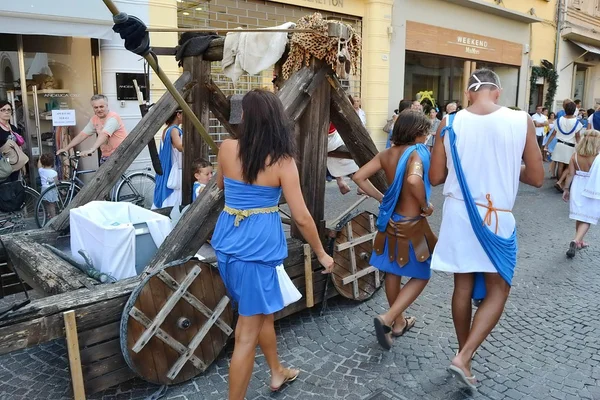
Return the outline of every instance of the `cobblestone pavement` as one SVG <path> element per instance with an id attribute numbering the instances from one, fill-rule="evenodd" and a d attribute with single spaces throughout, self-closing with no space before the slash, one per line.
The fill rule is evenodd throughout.
<path id="1" fill-rule="evenodd" d="M 319 315 L 320 305 L 277 322 L 278 346 L 283 363 L 302 369 L 298 380 L 278 394 L 271 394 L 265 383 L 270 378 L 264 357 L 258 354 L 247 399 L 372 399 L 376 400 L 393 399 L 600 399 L 600 251 L 600 230 L 592 228 L 587 240 L 593 246 L 578 253 L 574 261 L 565 259 L 566 247 L 574 232 L 574 223 L 568 220 L 568 207 L 548 182 L 542 190 L 522 187 L 514 211 L 517 219 L 520 244 L 519 263 L 506 311 L 499 324 L 477 353 L 473 362 L 474 372 L 482 384 L 476 394 L 460 388 L 445 370 L 456 348 L 450 310 L 451 276 L 435 273 L 423 294 L 408 311 L 417 317 L 416 326 L 405 336 L 396 340 L 391 351 L 383 351 L 374 339 L 372 317 L 385 309 L 384 291 L 379 291 L 371 300 L 359 303 L 337 298 L 331 300 L 323 316 Z M 68 399 L 71 395 L 66 352 L 62 340 L 0 357 L 0 399 Z M 168 389 L 165 398 L 176 400 L 226 399 L 228 363 L 233 347 L 229 345 L 219 359 L 201 376 L 187 383 Z M 140 380 L 134 380 L 88 398 L 93 399 L 143 399 L 158 389 Z M 335 185 L 328 184 L 328 211 L 331 218 L 353 202 L 353 198 L 340 199 L 335 193 Z M 432 219 L 436 231 L 441 217 L 441 191 L 436 188 L 434 202 L 438 211 Z"/>

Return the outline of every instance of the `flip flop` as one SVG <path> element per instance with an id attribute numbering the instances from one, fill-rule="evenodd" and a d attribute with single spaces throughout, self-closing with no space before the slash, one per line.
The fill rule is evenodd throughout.
<path id="1" fill-rule="evenodd" d="M 554 186 L 555 189 L 561 193 L 565 192 L 564 191 L 564 190 L 560 185 L 559 183 L 556 183 Z"/>
<path id="2" fill-rule="evenodd" d="M 297 371 L 294 375 L 290 376 L 286 376 L 284 380 L 279 387 L 270 386 L 271 393 L 272 392 L 276 392 L 280 390 L 286 384 L 288 384 L 296 380 L 297 377 L 299 376 L 300 372 L 299 370 L 295 370 Z M 292 371 L 288 367 L 287 371 Z"/>
<path id="3" fill-rule="evenodd" d="M 577 247 L 579 250 L 584 249 L 590 246 L 589 245 L 589 244 L 585 242 L 581 241 L 582 242 L 577 242 Z"/>
<path id="4" fill-rule="evenodd" d="M 375 333 L 379 344 L 386 350 L 390 350 L 392 343 L 389 334 L 392 330 L 392 328 L 384 323 L 384 321 L 378 315 L 374 320 Z"/>
<path id="5" fill-rule="evenodd" d="M 405 317 L 406 324 L 405 325 L 401 332 L 397 332 L 391 331 L 393 337 L 400 337 L 402 336 L 414 326 L 416 322 L 416 318 L 414 317 Z"/>
<path id="6" fill-rule="evenodd" d="M 576 253 L 577 248 L 577 244 L 575 241 L 571 241 L 569 247 L 568 251 L 566 252 L 566 256 L 570 259 L 574 257 Z"/>
<path id="7" fill-rule="evenodd" d="M 471 382 L 470 380 L 475 380 L 475 376 L 467 377 L 463 371 L 458 367 L 453 365 L 452 365 L 448 367 L 448 371 L 456 378 L 467 386 L 473 390 L 477 390 L 477 389 L 476 385 Z"/>

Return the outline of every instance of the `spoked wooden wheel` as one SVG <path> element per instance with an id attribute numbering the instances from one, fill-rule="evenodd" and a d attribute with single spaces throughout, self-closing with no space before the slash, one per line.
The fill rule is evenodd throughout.
<path id="1" fill-rule="evenodd" d="M 209 264 L 191 261 L 186 263 L 169 266 L 154 272 L 143 280 L 139 286 L 133 291 L 123 311 L 121 322 L 121 349 L 128 366 L 145 380 L 158 384 L 175 384 L 191 379 L 204 371 L 218 356 L 232 333 L 233 313 L 223 284 L 217 270 Z"/>
<path id="2" fill-rule="evenodd" d="M 372 213 L 365 211 L 357 215 L 351 214 L 337 225 L 339 229 L 334 247 L 334 265 L 332 277 L 334 285 L 341 295 L 348 298 L 361 301 L 369 298 L 381 287 L 385 274 L 368 264 L 373 250 L 373 241 L 377 231 L 375 225 L 376 218 Z"/>

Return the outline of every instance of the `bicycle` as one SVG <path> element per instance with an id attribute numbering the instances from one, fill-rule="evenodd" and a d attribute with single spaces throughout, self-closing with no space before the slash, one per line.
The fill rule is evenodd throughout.
<path id="1" fill-rule="evenodd" d="M 10 182 L 4 181 L 0 183 L 0 191 L 3 195 L 8 194 L 15 190 L 15 185 L 20 184 L 24 192 L 21 205 L 16 205 L 0 204 L 0 235 L 14 233 L 35 228 L 34 219 L 34 215 L 40 194 L 34 189 L 26 185 L 22 179 L 15 182 Z M 16 190 L 21 190 L 21 188 L 16 188 Z"/>
<path id="2" fill-rule="evenodd" d="M 35 207 L 36 211 L 35 215 L 37 224 L 39 228 L 43 227 L 55 216 L 62 212 L 70 203 L 85 184 L 78 176 L 96 172 L 96 170 L 79 170 L 80 153 L 76 152 L 74 156 L 69 156 L 70 179 L 67 181 L 61 181 L 48 187 L 40 194 Z M 110 201 L 123 202 L 130 202 L 146 209 L 150 209 L 152 205 L 155 185 L 155 177 L 150 173 L 146 171 L 135 171 L 122 175 L 119 181 L 111 191 Z"/>

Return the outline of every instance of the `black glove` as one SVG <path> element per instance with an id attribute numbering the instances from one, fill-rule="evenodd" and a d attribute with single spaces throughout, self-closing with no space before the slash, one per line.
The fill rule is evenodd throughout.
<path id="1" fill-rule="evenodd" d="M 125 48 L 134 53 L 143 56 L 147 54 L 150 50 L 149 35 L 145 24 L 138 18 L 134 16 L 129 16 L 122 22 L 116 23 L 113 27 L 113 31 L 119 34 L 121 38 L 125 40 Z"/>

